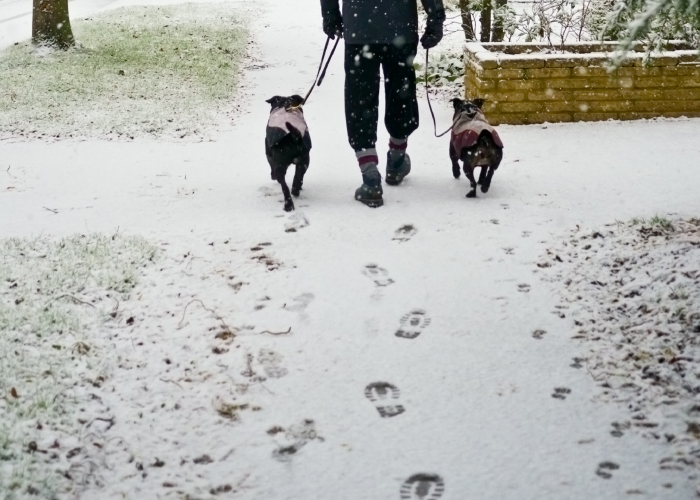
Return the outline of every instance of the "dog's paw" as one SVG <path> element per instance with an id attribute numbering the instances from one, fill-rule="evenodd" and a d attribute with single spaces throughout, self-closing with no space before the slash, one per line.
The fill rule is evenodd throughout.
<path id="1" fill-rule="evenodd" d="M 285 202 L 284 209 L 284 211 L 289 212 L 295 210 L 294 204 L 290 201 L 289 202 Z"/>
<path id="2" fill-rule="evenodd" d="M 300 194 L 301 188 L 292 188 L 291 193 L 293 196 L 298 197 Z"/>
<path id="3" fill-rule="evenodd" d="M 471 190 L 466 196 L 468 198 L 476 198 L 477 196 L 476 192 L 475 190 Z"/>
<path id="4" fill-rule="evenodd" d="M 461 169 L 458 167 L 454 168 L 453 166 L 452 172 L 455 179 L 459 179 L 461 175 Z"/>

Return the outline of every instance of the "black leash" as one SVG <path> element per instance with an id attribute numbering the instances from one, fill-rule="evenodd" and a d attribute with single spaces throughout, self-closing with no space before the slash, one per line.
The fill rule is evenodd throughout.
<path id="1" fill-rule="evenodd" d="M 313 90 L 316 86 L 320 86 L 325 77 L 327 70 L 331 60 L 340 40 L 340 36 L 336 35 L 336 40 L 334 45 L 324 67 L 322 73 L 321 71 L 325 58 L 328 47 L 331 39 L 329 36 L 327 39 L 323 51 L 321 60 L 318 68 L 316 77 L 311 87 L 307 93 L 301 105 L 305 104 L 310 96 Z"/>
<path id="2" fill-rule="evenodd" d="M 454 126 L 454 123 L 446 130 L 442 133 L 438 135 L 437 130 L 436 119 L 432 107 L 429 96 L 428 87 L 428 54 L 430 50 L 426 49 L 425 62 L 425 80 L 426 96 L 429 108 L 434 126 L 434 133 L 435 137 L 441 137 L 451 131 Z"/>

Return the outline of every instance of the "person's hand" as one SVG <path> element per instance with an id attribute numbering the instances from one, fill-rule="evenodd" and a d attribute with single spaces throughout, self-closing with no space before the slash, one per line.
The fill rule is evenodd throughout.
<path id="1" fill-rule="evenodd" d="M 323 19 L 323 30 L 325 34 L 329 37 L 334 40 L 336 36 L 342 37 L 343 33 L 343 23 L 342 16 L 338 14 L 339 15 L 332 15 L 328 16 Z"/>
<path id="2" fill-rule="evenodd" d="M 435 47 L 440 42 L 443 37 L 443 18 L 434 18 L 432 19 L 428 19 L 424 33 L 420 39 L 421 44 L 424 49 L 429 49 Z"/>

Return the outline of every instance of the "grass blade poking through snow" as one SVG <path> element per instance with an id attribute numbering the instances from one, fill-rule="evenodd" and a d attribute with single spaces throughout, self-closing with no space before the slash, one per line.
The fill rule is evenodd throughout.
<path id="1" fill-rule="evenodd" d="M 96 390 L 109 375 L 111 361 L 108 340 L 100 327 L 108 321 L 120 322 L 119 305 L 125 301 L 136 284 L 139 269 L 155 259 L 157 249 L 139 237 L 91 235 L 72 237 L 57 241 L 45 238 L 0 240 L 0 492 L 3 499 L 56 498 L 98 481 L 99 454 L 105 445 L 100 443 L 101 432 L 111 419 L 109 409 L 102 404 Z M 82 443 L 85 435 L 90 435 L 89 443 Z"/>
<path id="2" fill-rule="evenodd" d="M 67 51 L 36 50 L 28 41 L 0 53 L 0 135 L 18 135 L 28 137 L 134 136 L 143 135 L 180 137 L 201 136 L 215 118 L 217 110 L 227 105 L 236 88 L 240 62 L 245 52 L 247 32 L 240 18 L 227 4 L 154 6 L 121 8 L 91 19 L 72 22 L 78 47 Z"/>

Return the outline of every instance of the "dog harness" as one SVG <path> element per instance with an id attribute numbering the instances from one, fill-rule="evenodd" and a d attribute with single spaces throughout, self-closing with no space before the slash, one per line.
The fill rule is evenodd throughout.
<path id="1" fill-rule="evenodd" d="M 496 145 L 503 148 L 503 144 L 495 128 L 489 124 L 482 112 L 479 109 L 474 116 L 470 117 L 466 112 L 462 111 L 458 112 L 454 117 L 451 137 L 451 141 L 455 151 L 460 152 L 462 149 L 474 146 L 477 142 L 480 135 L 483 131 L 488 131 L 491 135 Z"/>
<path id="2" fill-rule="evenodd" d="M 271 148 L 275 145 L 283 138 L 290 134 L 296 135 L 301 138 L 303 143 L 306 148 L 311 149 L 311 140 L 301 107 L 292 107 L 288 108 L 280 107 L 272 110 L 269 117 L 267 125 L 267 146 Z"/>

